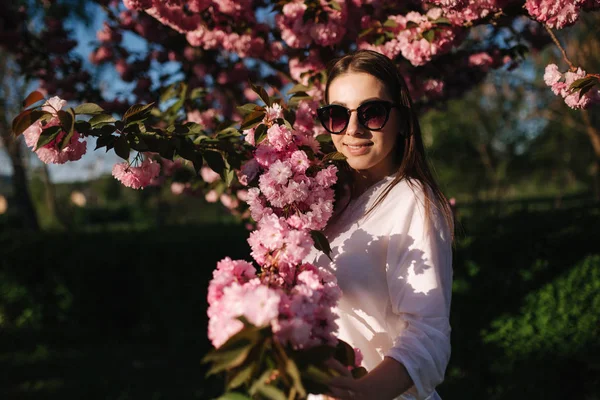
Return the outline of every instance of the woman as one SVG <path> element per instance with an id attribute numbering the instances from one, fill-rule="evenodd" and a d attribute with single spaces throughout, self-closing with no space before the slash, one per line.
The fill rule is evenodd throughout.
<path id="1" fill-rule="evenodd" d="M 364 357 L 363 365 L 370 372 L 356 381 L 341 364 L 331 359 L 330 366 L 342 374 L 330 381 L 330 397 L 338 399 L 440 399 L 434 388 L 442 382 L 450 354 L 450 335 L 449 316 L 452 278 L 451 251 L 453 225 L 449 204 L 436 184 L 427 165 L 419 126 L 405 82 L 393 62 L 379 53 L 362 50 L 337 60 L 330 68 L 325 93 L 327 105 L 318 110 L 319 120 L 331 134 L 335 148 L 346 156 L 349 169 L 350 200 L 338 206 L 338 212 L 325 231 L 332 248 L 332 262 L 322 253 L 313 252 L 309 257 L 318 266 L 329 270 L 335 274 L 343 294 L 338 306 L 339 338 L 360 349 Z"/>

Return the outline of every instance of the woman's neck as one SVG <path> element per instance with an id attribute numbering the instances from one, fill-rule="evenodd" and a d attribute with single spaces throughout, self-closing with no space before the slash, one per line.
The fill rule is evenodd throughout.
<path id="1" fill-rule="evenodd" d="M 353 170 L 353 186 L 352 197 L 357 198 L 366 191 L 372 186 L 383 179 L 390 174 L 371 174 L 367 171 L 363 171 Z"/>

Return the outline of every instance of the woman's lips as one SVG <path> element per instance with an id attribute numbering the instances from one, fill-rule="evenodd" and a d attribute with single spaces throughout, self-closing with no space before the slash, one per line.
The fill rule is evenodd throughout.
<path id="1" fill-rule="evenodd" d="M 356 144 L 358 145 L 350 144 L 344 144 L 348 151 L 350 155 L 361 155 L 366 154 L 369 150 L 370 146 L 374 145 L 372 144 L 374 143 L 367 143 L 363 144 Z"/>

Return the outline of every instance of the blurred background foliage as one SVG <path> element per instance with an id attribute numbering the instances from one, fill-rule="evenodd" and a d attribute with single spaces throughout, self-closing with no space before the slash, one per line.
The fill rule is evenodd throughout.
<path id="1" fill-rule="evenodd" d="M 493 71 L 483 84 L 463 97 L 424 112 L 421 120 L 429 155 L 445 194 L 454 199 L 457 224 L 452 312 L 453 346 L 451 361 L 439 393 L 443 399 L 600 399 L 600 209 L 597 165 L 588 136 L 589 129 L 600 129 L 600 115 L 593 109 L 586 114 L 568 109 L 542 82 L 543 69 L 550 58 L 557 59 L 556 51 L 550 48 L 533 55 L 514 72 Z M 219 391 L 219 379 L 206 380 L 199 361 L 210 345 L 206 337 L 206 288 L 217 261 L 226 256 L 249 259 L 246 228 L 218 203 L 208 203 L 201 197 L 175 196 L 165 187 L 135 191 L 123 187 L 109 175 L 81 182 L 53 183 L 45 166 L 28 163 L 29 189 L 42 230 L 34 233 L 22 229 L 22 221 L 11 211 L 11 176 L 1 176 L 0 193 L 9 206 L 0 213 L 0 371 L 0 399 L 208 399 Z M 587 16 L 585 21 L 561 33 L 576 62 L 591 71 L 600 71 L 600 41 L 597 16 Z M 6 121 L 14 110 L 3 110 Z M 3 75 L 4 84 L 14 76 Z"/>

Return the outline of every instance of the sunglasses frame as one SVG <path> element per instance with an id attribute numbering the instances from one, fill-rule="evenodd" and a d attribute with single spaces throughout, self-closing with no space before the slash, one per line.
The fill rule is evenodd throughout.
<path id="1" fill-rule="evenodd" d="M 342 134 L 347 128 L 349 124 L 351 115 L 352 112 L 356 111 L 359 123 L 365 128 L 372 131 L 378 131 L 383 129 L 389 120 L 390 113 L 392 108 L 398 107 L 398 104 L 385 100 L 379 100 L 375 99 L 364 102 L 354 109 L 350 109 L 340 104 L 329 104 L 318 108 L 317 111 L 318 119 L 325 130 L 331 134 Z M 362 115 L 359 111 L 362 107 L 375 103 L 376 103 L 384 106 L 386 111 L 385 119 L 381 127 L 374 129 L 369 128 L 363 120 Z M 335 107 L 339 107 L 346 110 L 347 116 L 344 127 L 338 132 L 334 132 L 327 128 L 326 123 L 323 121 L 322 116 L 325 111 Z"/>

